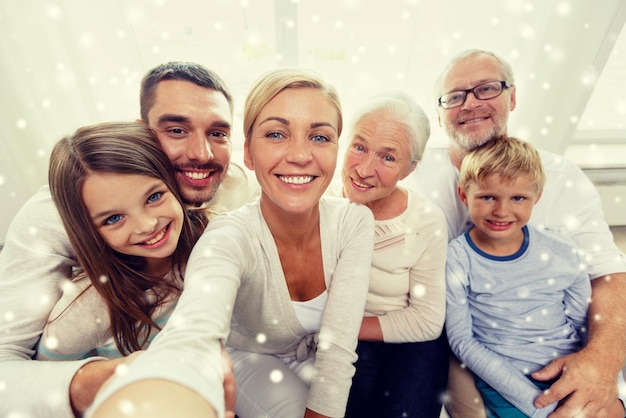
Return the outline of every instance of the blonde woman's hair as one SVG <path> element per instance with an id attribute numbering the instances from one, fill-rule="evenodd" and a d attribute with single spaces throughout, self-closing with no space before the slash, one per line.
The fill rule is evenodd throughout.
<path id="1" fill-rule="evenodd" d="M 487 176 L 498 173 L 505 181 L 512 182 L 521 176 L 528 176 L 530 180 L 536 187 L 538 194 L 542 191 L 545 184 L 545 174 L 538 151 L 529 143 L 516 138 L 503 136 L 494 139 L 473 150 L 464 157 L 460 169 L 459 188 L 466 192 L 470 184 L 483 184 Z"/>
<path id="2" fill-rule="evenodd" d="M 277 95 L 284 90 L 291 88 L 311 88 L 318 89 L 327 96 L 337 111 L 338 117 L 337 136 L 340 136 L 342 129 L 342 110 L 339 97 L 337 92 L 333 86 L 327 83 L 318 75 L 309 71 L 298 69 L 285 68 L 271 71 L 263 75 L 255 82 L 246 99 L 244 107 L 243 124 L 244 132 L 246 143 L 250 142 L 253 125 L 263 108 Z"/>

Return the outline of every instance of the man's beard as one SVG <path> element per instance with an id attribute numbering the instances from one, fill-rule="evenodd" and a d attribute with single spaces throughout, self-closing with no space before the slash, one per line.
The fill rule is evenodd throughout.
<path id="1" fill-rule="evenodd" d="M 456 144 L 462 149 L 469 152 L 477 148 L 495 138 L 499 135 L 495 127 L 486 132 L 465 134 L 458 131 L 453 132 L 453 139 Z"/>
<path id="2" fill-rule="evenodd" d="M 190 206 L 196 207 L 200 207 L 210 202 L 214 197 L 218 189 L 221 182 L 209 191 L 207 196 L 202 196 L 202 193 L 207 193 L 207 188 L 199 189 L 195 192 L 185 193 L 182 194 L 182 199 L 184 203 Z"/>
<path id="3" fill-rule="evenodd" d="M 213 170 L 211 174 L 210 173 L 211 181 L 207 186 L 195 186 L 182 180 L 182 184 L 179 184 L 179 188 L 181 192 L 183 202 L 189 205 L 199 207 L 211 201 L 215 195 L 223 179 L 224 168 L 221 164 L 211 163 L 193 166 L 180 166 L 176 167 L 176 171 L 183 177 L 185 171 L 190 171 L 194 169 L 199 170 Z M 218 183 L 209 188 L 216 179 Z"/>

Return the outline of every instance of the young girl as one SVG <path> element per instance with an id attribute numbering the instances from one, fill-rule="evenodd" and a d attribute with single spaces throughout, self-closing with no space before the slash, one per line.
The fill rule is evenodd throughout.
<path id="1" fill-rule="evenodd" d="M 100 356 L 108 358 L 119 357 L 147 347 L 150 341 L 166 322 L 182 288 L 182 272 L 192 247 L 208 222 L 207 214 L 199 211 L 185 211 L 169 160 L 150 129 L 139 123 L 106 123 L 80 128 L 71 136 L 63 138 L 55 146 L 50 157 L 49 180 L 51 193 L 81 268 L 63 288 L 63 295 L 53 310 L 37 347 L 37 359 L 66 360 Z"/>

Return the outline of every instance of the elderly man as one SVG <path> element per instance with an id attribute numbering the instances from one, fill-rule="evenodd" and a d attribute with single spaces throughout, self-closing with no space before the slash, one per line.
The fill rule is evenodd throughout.
<path id="1" fill-rule="evenodd" d="M 563 401 L 552 417 L 607 417 L 609 404 L 617 397 L 616 378 L 623 365 L 626 353 L 626 306 L 621 300 L 626 293 L 626 261 L 615 245 L 609 228 L 604 220 L 599 197 L 593 185 L 577 166 L 557 155 L 541 151 L 541 157 L 548 178 L 542 197 L 535 209 L 529 223 L 557 230 L 571 237 L 587 255 L 587 269 L 591 280 L 593 295 L 589 310 L 589 342 L 580 352 L 556 359 L 543 369 L 533 374 L 534 379 L 543 380 L 557 379 L 550 389 L 535 400 L 535 405 L 540 408 L 559 400 Z M 506 134 L 509 114 L 516 107 L 516 93 L 513 73 L 510 65 L 490 51 L 468 50 L 455 57 L 440 75 L 437 85 L 439 122 L 449 137 L 449 146 L 445 149 L 433 148 L 426 153 L 421 166 L 409 182 L 441 207 L 448 220 L 450 240 L 472 227 L 465 207 L 458 198 L 456 190 L 460 163 L 469 151 L 497 136 Z M 447 410 L 455 418 L 485 417 L 485 411 L 470 375 L 454 360 L 451 366 Z"/>

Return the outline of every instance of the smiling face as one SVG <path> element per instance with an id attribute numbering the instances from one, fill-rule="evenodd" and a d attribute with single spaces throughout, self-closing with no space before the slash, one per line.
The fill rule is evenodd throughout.
<path id="1" fill-rule="evenodd" d="M 168 261 L 177 246 L 183 223 L 183 210 L 177 199 L 160 179 L 142 175 L 106 173 L 93 173 L 86 178 L 82 188 L 82 197 L 88 212 L 99 234 L 112 249 L 123 254 L 143 257 L 147 259 L 149 269 L 153 266 L 161 264 L 163 260 Z"/>
<path id="2" fill-rule="evenodd" d="M 244 153 L 244 162 L 249 169 L 254 170 L 262 190 L 261 205 L 264 211 L 268 210 L 285 213 L 305 213 L 317 207 L 320 198 L 332 179 L 336 164 L 338 149 L 338 112 L 326 94 L 315 88 L 287 88 L 278 94 L 264 106 L 252 126 L 250 138 L 245 144 Z"/>
<path id="3" fill-rule="evenodd" d="M 453 145 L 467 152 L 481 145 L 491 139 L 506 133 L 509 112 L 515 109 L 516 102 L 514 85 L 504 90 L 499 96 L 485 100 L 478 100 L 473 93 L 468 93 L 464 105 L 448 109 L 437 107 L 440 126 L 444 127 Z M 501 66 L 497 59 L 489 55 L 483 54 L 477 54 L 463 58 L 450 68 L 443 77 L 441 94 L 457 91 L 470 89 L 485 82 L 504 80 Z"/>
<path id="4" fill-rule="evenodd" d="M 413 171 L 415 165 L 411 163 L 411 149 L 407 133 L 403 125 L 389 117 L 383 112 L 375 112 L 365 116 L 358 121 L 353 130 L 350 144 L 346 152 L 342 172 L 343 192 L 349 200 L 367 205 L 376 215 L 377 209 L 385 206 L 388 198 L 396 188 L 398 181 L 404 178 Z"/>
<path id="5" fill-rule="evenodd" d="M 156 133 L 162 148 L 168 156 L 176 171 L 176 180 L 186 203 L 207 203 L 214 195 L 228 168 L 231 155 L 231 113 L 229 104 L 224 94 L 218 91 L 202 87 L 187 81 L 175 80 L 164 80 L 157 85 L 154 104 L 148 113 L 148 124 Z"/>
<path id="6" fill-rule="evenodd" d="M 464 204 L 468 207 L 470 217 L 475 226 L 469 233 L 479 247 L 487 252 L 494 248 L 504 248 L 506 253 L 512 253 L 518 250 L 523 240 L 522 227 L 527 224 L 532 213 L 532 209 L 540 197 L 537 185 L 529 179 L 529 176 L 521 175 L 512 181 L 503 177 L 499 174 L 490 174 L 484 178 L 483 184 L 470 183 L 465 191 L 459 189 L 459 195 Z"/>

